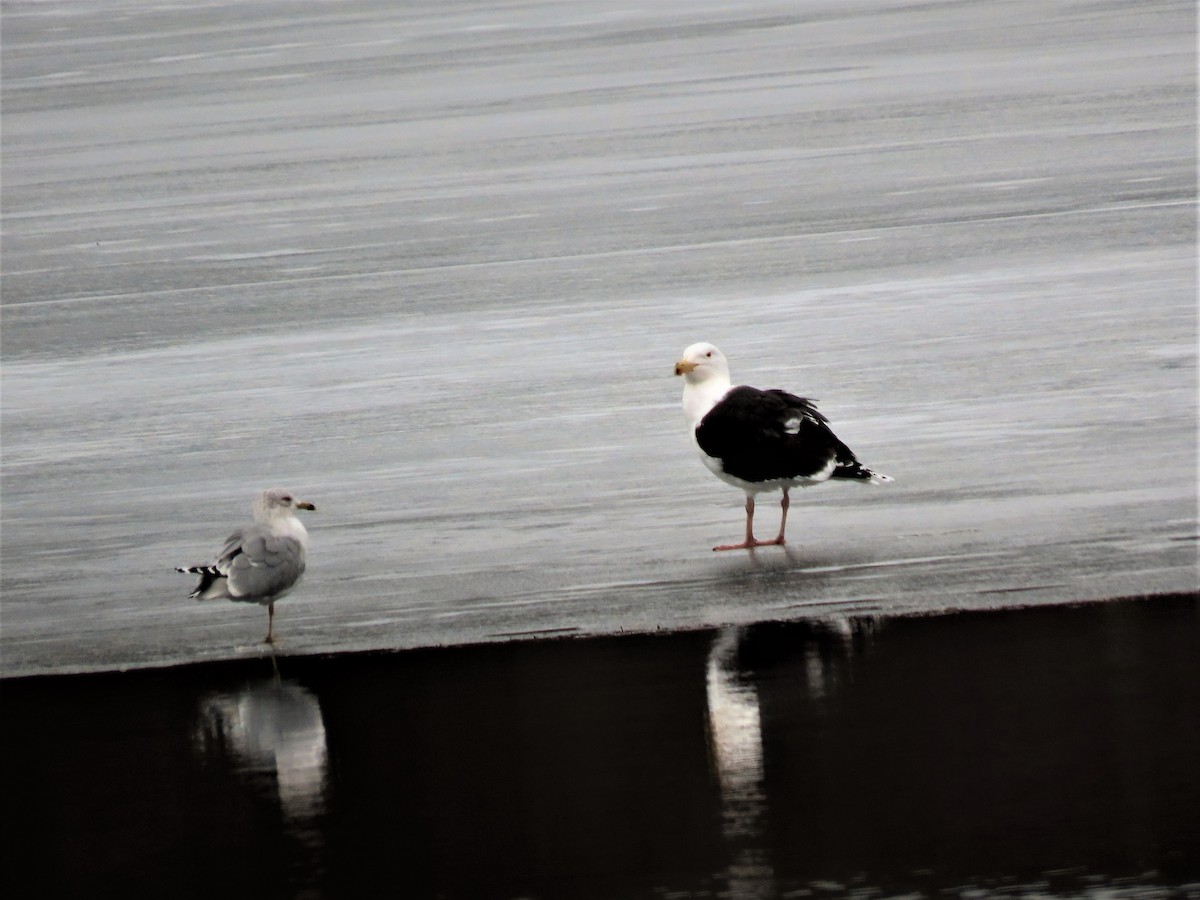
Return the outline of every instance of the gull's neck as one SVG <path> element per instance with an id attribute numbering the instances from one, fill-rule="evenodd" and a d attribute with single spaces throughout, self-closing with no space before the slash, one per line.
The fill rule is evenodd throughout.
<path id="1" fill-rule="evenodd" d="M 271 509 L 263 510 L 256 510 L 255 519 L 259 524 L 268 528 L 273 533 L 280 536 L 291 537 L 303 544 L 307 541 L 307 531 L 301 520 L 297 517 L 292 509 L 275 507 Z"/>
<path id="2" fill-rule="evenodd" d="M 270 526 L 273 532 L 281 536 L 291 537 L 298 541 L 302 546 L 306 546 L 308 534 L 305 527 L 299 518 L 289 510 L 287 514 L 276 517 L 271 521 Z"/>
<path id="3" fill-rule="evenodd" d="M 685 381 L 682 401 L 685 414 L 692 428 L 696 427 L 704 417 L 724 396 L 732 388 L 728 376 L 722 377 L 718 375 L 710 377 L 698 382 Z"/>

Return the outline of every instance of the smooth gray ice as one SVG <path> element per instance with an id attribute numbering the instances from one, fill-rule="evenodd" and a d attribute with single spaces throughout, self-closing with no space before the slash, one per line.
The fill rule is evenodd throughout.
<path id="1" fill-rule="evenodd" d="M 5 5 L 3 36 L 3 410 L 2 673 L 75 671 L 256 653 L 259 609 L 230 607 L 219 615 L 182 597 L 174 567 L 212 539 L 210 524 L 241 516 L 247 491 L 280 482 L 317 501 L 304 589 L 290 597 L 278 652 L 407 647 L 550 633 L 614 632 L 794 617 L 1042 603 L 1196 589 L 1196 10 L 1174 2 L 1104 5 L 770 2 L 635 8 L 621 2 L 380 6 L 358 1 L 290 9 L 250 0 L 232 20 L 224 4 L 96 6 L 67 0 Z M 897 480 L 885 490 L 827 485 L 794 497 L 787 550 L 714 556 L 709 547 L 740 535 L 742 496 L 708 476 L 692 452 L 671 368 L 681 348 L 699 339 L 719 344 L 747 383 L 813 396 L 858 455 Z M 205 515 L 174 528 L 181 501 Z"/>

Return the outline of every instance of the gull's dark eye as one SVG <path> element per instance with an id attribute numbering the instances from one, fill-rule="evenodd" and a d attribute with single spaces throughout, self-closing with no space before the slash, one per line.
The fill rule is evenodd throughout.
<path id="1" fill-rule="evenodd" d="M 712 351 L 709 351 L 705 353 L 706 357 L 711 358 L 712 356 Z"/>
<path id="2" fill-rule="evenodd" d="M 285 496 L 281 498 L 283 502 L 287 503 L 291 503 L 293 499 L 291 496 L 286 496 L 285 494 Z"/>

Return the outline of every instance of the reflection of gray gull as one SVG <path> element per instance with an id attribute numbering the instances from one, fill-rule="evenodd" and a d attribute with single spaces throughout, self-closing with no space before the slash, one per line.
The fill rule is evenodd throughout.
<path id="1" fill-rule="evenodd" d="M 211 694 L 203 701 L 197 739 L 201 751 L 227 754 L 240 770 L 273 774 L 283 812 L 290 820 L 304 820 L 322 812 L 327 762 L 326 738 L 322 715 L 316 697 L 299 684 L 268 681 L 248 685 L 236 692 Z"/>
<path id="2" fill-rule="evenodd" d="M 784 544 L 790 488 L 809 486 L 835 478 L 875 484 L 892 480 L 861 465 L 851 450 L 836 437 L 812 401 L 780 390 L 761 390 L 746 386 L 732 386 L 727 359 L 713 344 L 699 343 L 689 346 L 675 366 L 675 374 L 684 376 L 683 406 L 704 464 L 718 477 L 746 493 L 746 538 L 742 543 L 713 547 L 718 551 Z M 754 495 L 782 489 L 780 533 L 772 540 L 760 541 L 753 537 Z"/>
<path id="3" fill-rule="evenodd" d="M 263 604 L 268 607 L 269 623 L 265 643 L 273 643 L 274 603 L 297 585 L 305 569 L 306 530 L 293 511 L 297 509 L 316 510 L 313 504 L 296 500 L 289 491 L 279 489 L 263 491 L 256 499 L 253 509 L 255 524 L 239 529 L 230 535 L 216 559 L 211 564 L 177 568 L 181 572 L 199 574 L 200 582 L 190 596 L 202 600 L 222 599 Z"/>

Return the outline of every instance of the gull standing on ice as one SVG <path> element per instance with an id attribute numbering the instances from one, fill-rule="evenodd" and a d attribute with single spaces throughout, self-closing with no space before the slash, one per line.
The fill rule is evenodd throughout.
<path id="1" fill-rule="evenodd" d="M 253 508 L 254 524 L 239 529 L 229 536 L 219 554 L 211 564 L 176 568 L 180 572 L 200 575 L 200 582 L 189 596 L 201 600 L 226 599 L 234 601 L 258 603 L 267 606 L 269 619 L 268 631 L 264 643 L 273 643 L 274 603 L 298 584 L 304 572 L 307 531 L 293 510 L 316 510 L 313 504 L 295 499 L 290 492 L 277 488 L 262 492 L 255 500 Z"/>
<path id="2" fill-rule="evenodd" d="M 835 436 L 813 401 L 778 389 L 762 390 L 747 386 L 732 386 L 727 358 L 711 343 L 697 343 L 686 348 L 675 367 L 675 375 L 685 377 L 682 401 L 702 461 L 718 478 L 746 492 L 746 541 L 712 548 L 715 552 L 784 544 L 790 488 L 807 487 L 834 478 L 877 484 L 893 480 L 860 464 L 851 450 Z M 755 494 L 782 489 L 780 533 L 772 540 L 760 541 L 753 537 Z"/>

